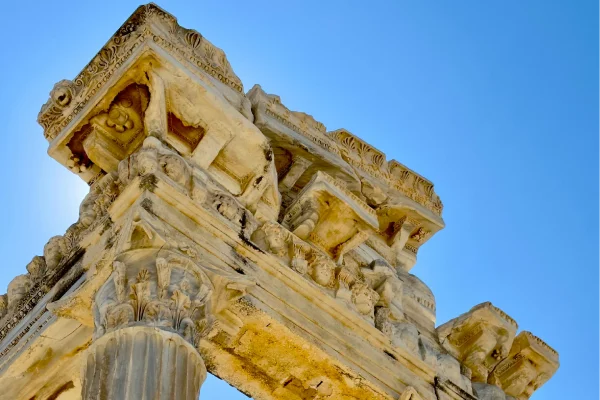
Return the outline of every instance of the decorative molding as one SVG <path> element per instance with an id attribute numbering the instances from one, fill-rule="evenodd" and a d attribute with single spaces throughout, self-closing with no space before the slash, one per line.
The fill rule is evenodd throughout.
<path id="1" fill-rule="evenodd" d="M 175 17 L 153 4 L 147 4 L 139 7 L 119 29 L 94 58 L 78 75 L 73 81 L 64 80 L 56 84 L 50 94 L 50 99 L 42 107 L 38 117 L 38 122 L 44 130 L 45 137 L 49 140 L 53 140 L 63 128 L 79 114 L 92 98 L 106 83 L 118 69 L 134 54 L 135 50 L 147 41 L 151 41 L 171 52 L 178 58 L 186 60 L 237 92 L 243 94 L 243 87 L 241 81 L 234 73 L 223 51 L 212 44 L 196 31 L 179 26 Z"/>
<path id="2" fill-rule="evenodd" d="M 310 115 L 300 112 L 291 111 L 282 103 L 279 96 L 265 93 L 259 85 L 254 85 L 247 95 L 251 102 L 256 113 L 263 112 L 267 116 L 311 141 L 327 151 L 340 156 L 340 152 L 336 143 L 326 135 L 326 128 L 321 122 L 317 121 Z"/>
<path id="3" fill-rule="evenodd" d="M 442 216 L 443 204 L 435 192 L 431 182 L 398 162 L 394 160 L 387 162 L 385 154 L 344 129 L 326 133 L 340 146 L 342 158 L 351 165 L 382 181 L 406 196 L 438 215 Z"/>

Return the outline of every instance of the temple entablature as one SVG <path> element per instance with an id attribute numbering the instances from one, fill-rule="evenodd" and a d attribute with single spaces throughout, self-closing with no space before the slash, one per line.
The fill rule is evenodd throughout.
<path id="1" fill-rule="evenodd" d="M 267 94 L 256 84 L 246 95 L 225 54 L 196 31 L 179 26 L 174 17 L 153 4 L 139 7 L 75 79 L 58 82 L 37 118 L 49 143 L 49 154 L 91 186 L 79 209 L 79 219 L 61 235 L 53 237 L 25 268 L 27 272 L 12 279 L 0 303 L 0 398 L 113 400 L 162 398 L 196 400 L 208 371 L 256 399 L 497 400 L 527 399 L 558 368 L 558 355 L 538 338 L 524 331 L 515 338 L 517 323 L 488 302 L 437 328 L 435 294 L 411 271 L 422 245 L 443 228 L 442 205 L 432 183 L 344 129 L 331 131 L 307 113 L 289 110 L 277 95 Z"/>
<path id="2" fill-rule="evenodd" d="M 88 182 L 92 182 L 104 174 L 116 171 L 119 162 L 138 150 L 148 135 L 155 137 L 177 152 L 191 164 L 206 171 L 253 212 L 258 211 L 262 219 L 275 219 L 279 212 L 280 196 L 277 187 L 277 177 L 272 151 L 266 138 L 253 123 L 249 103 L 223 52 L 196 32 L 179 27 L 171 16 L 154 6 L 149 6 L 136 13 L 73 82 L 62 81 L 52 90 L 50 100 L 43 106 L 38 119 L 50 143 L 49 154 Z"/>
<path id="3" fill-rule="evenodd" d="M 255 119 L 255 123 L 268 138 L 273 149 L 284 210 L 290 205 L 319 172 L 327 174 L 376 212 L 378 220 L 378 229 L 367 238 L 367 244 L 391 264 L 403 271 L 408 271 L 414 266 L 419 248 L 445 225 L 441 216 L 442 204 L 434 190 L 432 183 L 394 160 L 387 162 L 384 154 L 343 129 L 327 133 L 325 126 L 308 114 L 291 111 L 283 105 L 279 96 L 265 93 L 259 85 L 255 85 L 248 93 Z"/>

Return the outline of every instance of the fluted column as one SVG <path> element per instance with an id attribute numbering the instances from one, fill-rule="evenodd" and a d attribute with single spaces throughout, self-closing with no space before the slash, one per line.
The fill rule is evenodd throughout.
<path id="1" fill-rule="evenodd" d="M 117 399 L 194 400 L 199 398 L 200 387 L 206 377 L 206 369 L 204 363 L 197 350 L 179 334 L 148 326 L 135 326 L 116 330 L 104 335 L 93 343 L 87 355 L 83 376 L 83 400 Z"/>
<path id="2" fill-rule="evenodd" d="M 208 277 L 194 261 L 182 253 L 165 249 L 132 249 L 120 253 L 112 263 L 113 273 L 95 295 L 94 310 L 95 327 L 94 340 L 87 352 L 82 370 L 82 400 L 198 400 L 201 385 L 205 380 L 207 371 L 198 349 L 200 339 L 211 325 L 209 311 L 214 286 Z"/>

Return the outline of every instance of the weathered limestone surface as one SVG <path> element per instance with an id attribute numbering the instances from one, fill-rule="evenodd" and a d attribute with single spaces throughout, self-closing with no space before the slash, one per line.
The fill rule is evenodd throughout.
<path id="1" fill-rule="evenodd" d="M 437 328 L 438 337 L 443 347 L 451 354 L 471 370 L 473 382 L 487 382 L 489 374 L 500 361 L 508 356 L 511 344 L 514 339 L 518 326 L 516 322 L 502 311 L 488 302 L 475 306 L 467 313 Z"/>
<path id="2" fill-rule="evenodd" d="M 159 329 L 147 327 L 127 327 L 107 334 L 96 340 L 88 352 L 86 359 L 85 373 L 83 377 L 83 399 L 181 399 L 194 400 L 198 398 L 201 384 L 206 377 L 206 369 L 201 357 L 195 348 L 185 341 L 181 336 Z"/>
<path id="3" fill-rule="evenodd" d="M 63 235 L 53 237 L 0 298 L 0 399 L 196 399 L 208 370 L 256 399 L 398 399 L 407 400 L 486 399 L 526 399 L 558 369 L 558 354 L 528 331 L 517 334 L 517 322 L 491 303 L 484 303 L 436 329 L 436 298 L 424 282 L 410 273 L 422 245 L 444 226 L 441 202 L 431 182 L 344 129 L 329 131 L 309 114 L 288 110 L 277 95 L 267 94 L 256 84 L 246 95 L 223 51 L 195 31 L 178 26 L 176 19 L 155 5 L 140 6 L 75 79 L 58 82 L 37 118 L 49 143 L 49 154 L 91 186 L 79 209 L 79 219 Z"/>

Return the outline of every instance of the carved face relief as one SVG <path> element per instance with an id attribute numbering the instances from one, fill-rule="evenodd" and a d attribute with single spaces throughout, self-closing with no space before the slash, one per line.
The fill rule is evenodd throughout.
<path id="1" fill-rule="evenodd" d="M 323 257 L 318 257 L 316 261 L 313 263 L 311 276 L 316 283 L 322 286 L 329 286 L 332 284 L 334 276 L 334 266 Z"/>
<path id="2" fill-rule="evenodd" d="M 307 272 L 308 268 L 308 262 L 304 258 L 298 257 L 294 257 L 292 260 L 291 265 L 292 269 L 299 273 L 299 274 L 303 275 Z"/>
<path id="3" fill-rule="evenodd" d="M 213 207 L 222 215 L 228 219 L 234 221 L 238 215 L 239 210 L 233 199 L 227 196 L 223 195 L 218 195 L 213 203 Z"/>
<path id="4" fill-rule="evenodd" d="M 281 257 L 285 256 L 286 250 L 286 244 L 285 239 L 280 230 L 270 229 L 266 233 L 266 241 L 270 251 L 275 255 Z"/>
<path id="5" fill-rule="evenodd" d="M 48 271 L 52 271 L 56 269 L 66 252 L 66 247 L 62 236 L 53 236 L 47 243 L 44 247 L 44 256 L 48 270 Z"/>
<path id="6" fill-rule="evenodd" d="M 131 108 L 133 104 L 132 100 L 128 98 L 122 98 L 113 104 L 109 110 L 108 115 L 106 119 L 106 125 L 111 128 L 114 128 L 117 132 L 121 132 L 121 133 L 134 127 L 134 122 L 130 115 L 132 111 Z"/>
<path id="7" fill-rule="evenodd" d="M 359 312 L 364 315 L 368 315 L 372 313 L 376 301 L 375 298 L 376 294 L 368 285 L 361 283 L 355 283 L 352 288 L 352 300 L 356 307 Z"/>
<path id="8" fill-rule="evenodd" d="M 178 183 L 184 185 L 186 180 L 186 165 L 184 161 L 179 157 L 174 155 L 166 155 L 162 157 L 161 162 L 162 167 L 166 175 L 173 180 Z"/>
<path id="9" fill-rule="evenodd" d="M 95 203 L 98 196 L 98 191 L 96 188 L 92 188 L 86 197 L 85 197 L 80 206 L 79 216 L 79 220 L 84 227 L 88 227 L 92 224 L 96 217 L 96 212 L 94 209 Z"/>
<path id="10" fill-rule="evenodd" d="M 50 94 L 51 100 L 56 106 L 60 108 L 64 108 L 69 105 L 72 99 L 73 95 L 73 83 L 68 80 L 63 80 L 57 83 L 56 83 Z"/>
<path id="11" fill-rule="evenodd" d="M 149 102 L 149 92 L 147 87 L 143 85 L 132 84 L 120 92 L 113 100 L 108 109 L 90 118 L 89 128 L 76 132 L 73 140 L 81 142 L 88 158 L 101 169 L 108 172 L 117 170 L 119 162 L 134 152 L 144 140 L 144 128 L 143 124 L 144 114 Z"/>

